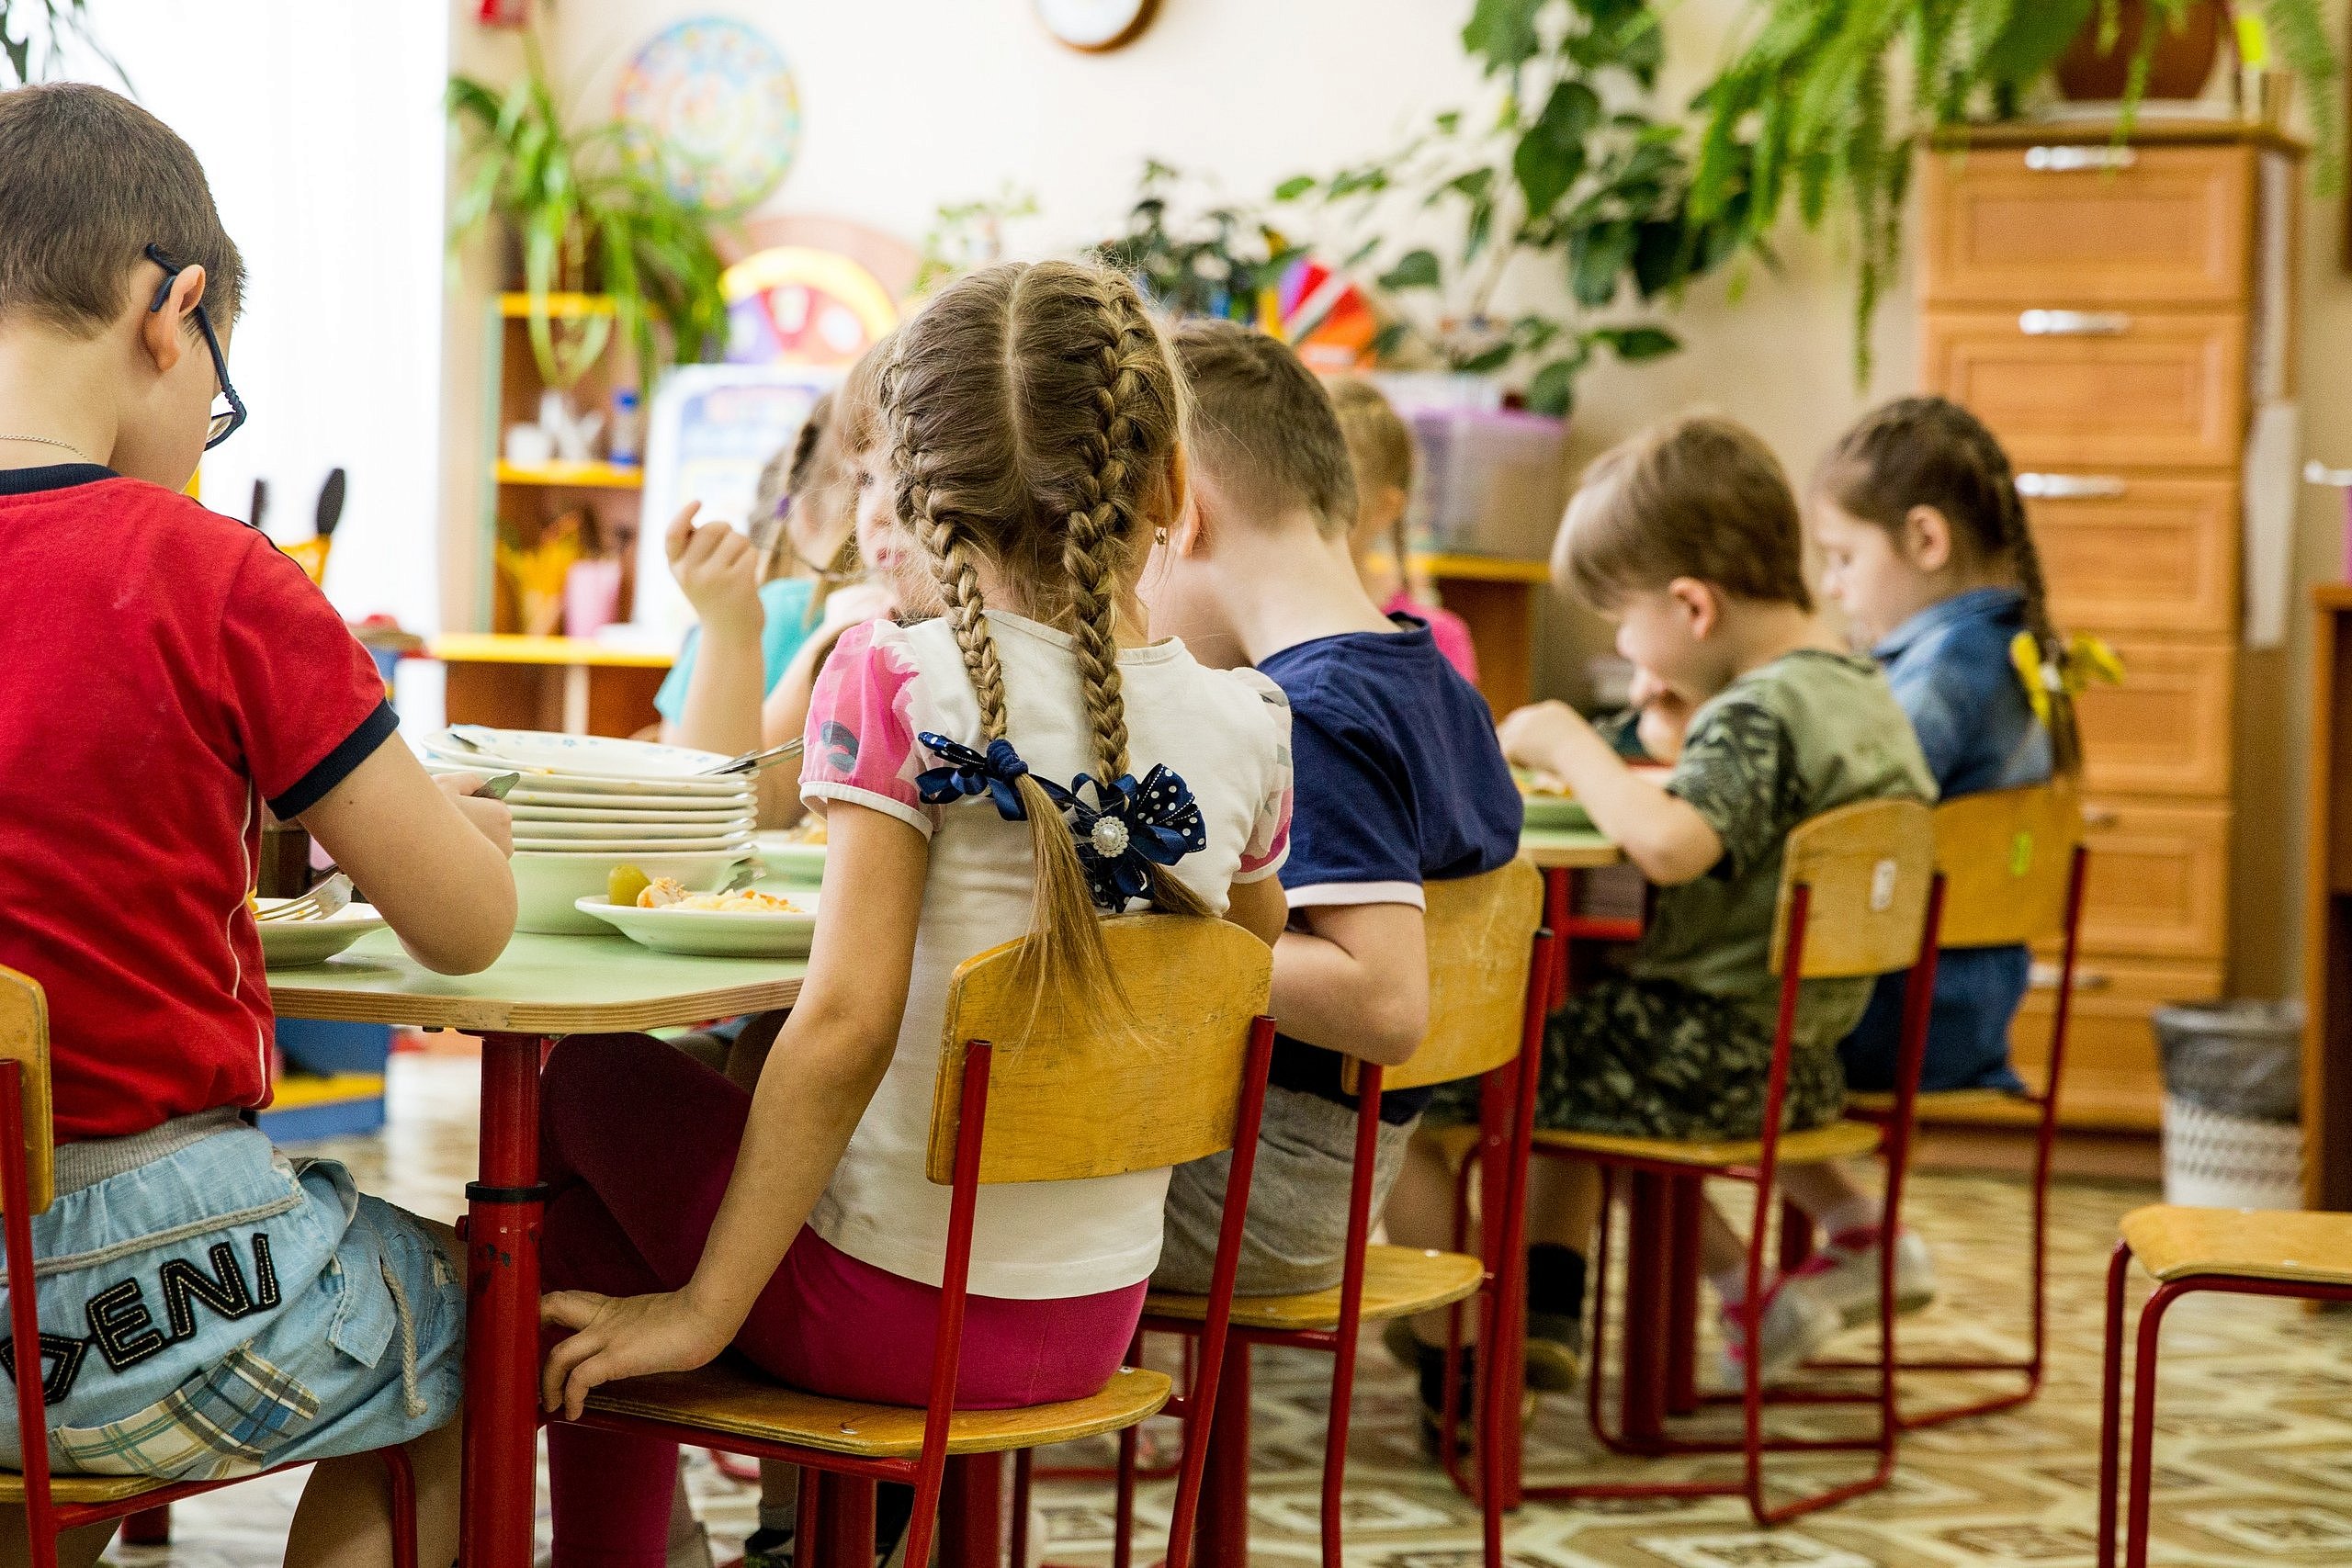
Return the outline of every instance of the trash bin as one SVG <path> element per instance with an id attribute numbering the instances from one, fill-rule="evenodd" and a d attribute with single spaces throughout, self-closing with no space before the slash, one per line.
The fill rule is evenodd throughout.
<path id="1" fill-rule="evenodd" d="M 2304 1012 L 2300 1003 L 2233 1000 L 2170 1006 L 2154 1012 L 2165 1085 L 2163 1135 L 2165 1201 L 2200 1207 L 2288 1209 L 2301 1208 L 2301 1054 Z"/>

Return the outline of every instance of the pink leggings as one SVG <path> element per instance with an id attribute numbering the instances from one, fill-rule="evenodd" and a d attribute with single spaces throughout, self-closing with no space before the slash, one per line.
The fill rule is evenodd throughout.
<path id="1" fill-rule="evenodd" d="M 548 1056 L 542 1080 L 542 1164 L 550 1189 L 543 1233 L 544 1286 L 624 1295 L 678 1290 L 691 1278 L 730 1175 L 751 1103 L 744 1090 L 658 1040 L 638 1034 L 569 1037 Z M 733 1350 L 787 1385 L 834 1397 L 907 1405 L 927 1404 L 939 1291 L 851 1257 L 803 1228 L 737 1335 Z M 1139 1319 L 1146 1283 L 1060 1301 L 968 1296 L 956 1401 L 960 1408 L 1003 1408 L 1081 1397 L 1096 1393 L 1119 1368 Z M 548 1427 L 556 1568 L 654 1568 L 664 1562 L 677 1445 L 658 1438 L 596 1432 L 560 1423 Z"/>

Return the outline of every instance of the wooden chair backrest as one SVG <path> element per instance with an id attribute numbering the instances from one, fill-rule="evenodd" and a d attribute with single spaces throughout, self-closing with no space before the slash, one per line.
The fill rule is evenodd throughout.
<path id="1" fill-rule="evenodd" d="M 1935 808 L 1936 862 L 1945 879 L 1945 897 L 1938 942 L 1942 948 L 1971 948 L 2025 944 L 2060 935 L 2064 927 L 2074 852 L 2083 834 L 2078 789 L 2073 780 L 2059 780 L 2048 784 L 1962 796 Z"/>
<path id="2" fill-rule="evenodd" d="M 951 980 L 929 1144 L 928 1179 L 944 1185 L 952 1181 L 967 1042 L 988 1041 L 993 1049 L 979 1175 L 982 1184 L 1080 1179 L 1173 1166 L 1231 1147 L 1234 1140 L 1251 1021 L 1268 1010 L 1272 951 L 1250 932 L 1225 920 L 1149 914 L 1106 919 L 1102 929 L 1112 964 L 1133 1010 L 1133 1031 L 1104 1027 L 1101 998 L 1048 998 L 1040 1006 L 1016 976 L 1022 942 L 1002 944 L 963 963 Z"/>
<path id="3" fill-rule="evenodd" d="M 23 1127 L 16 1133 L 0 1128 L 0 1135 L 21 1135 L 28 1180 L 28 1212 L 37 1214 L 47 1211 L 54 1195 L 53 1148 L 48 1024 L 44 992 L 37 982 L 16 971 L 0 966 L 0 1060 L 17 1061 L 22 1067 Z"/>
<path id="4" fill-rule="evenodd" d="M 1917 801 L 1892 799 L 1862 802 L 1826 812 L 1801 823 L 1788 837 L 1774 919 L 1771 972 L 1783 974 L 1791 902 L 1800 883 L 1811 889 L 1800 976 L 1808 979 L 1874 976 L 1908 968 L 1917 957 L 1935 863 L 1934 820 L 1929 807 Z"/>
<path id="5" fill-rule="evenodd" d="M 1543 875 L 1526 860 L 1518 860 L 1477 876 L 1425 884 L 1430 1032 L 1410 1059 L 1384 1074 L 1383 1089 L 1418 1088 L 1484 1074 L 1516 1057 L 1522 1043 L 1532 938 L 1542 918 Z"/>

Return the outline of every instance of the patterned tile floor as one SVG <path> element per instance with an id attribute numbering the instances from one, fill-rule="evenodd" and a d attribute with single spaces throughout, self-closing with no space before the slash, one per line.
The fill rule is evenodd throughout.
<path id="1" fill-rule="evenodd" d="M 1519 1568 L 1936 1568 L 1957 1563 L 2069 1568 L 2092 1563 L 2102 1265 L 2120 1214 L 2153 1195 L 2138 1188 L 2070 1184 L 2056 1193 L 2052 1374 L 2041 1397 L 2024 1411 L 1912 1436 L 1889 1490 L 1772 1532 L 1758 1532 L 1734 1501 L 1528 1508 L 1509 1521 L 1508 1550 Z M 2352 1317 L 2311 1315 L 2294 1304 L 2205 1297 L 2175 1311 L 2168 1326 L 2159 1432 L 2156 1562 L 2209 1568 L 2352 1562 Z M 1420 1459 L 1406 1380 L 1367 1343 L 1352 1448 L 1347 1558 L 1359 1568 L 1453 1568 L 1478 1562 L 1476 1513 Z M 1922 1349 L 2006 1351 L 2015 1347 L 2024 1233 L 2023 1189 L 2002 1179 L 1927 1175 L 1914 1216 L 1935 1247 L 1945 1293 L 1911 1325 L 1907 1343 Z M 461 1057 L 405 1056 L 395 1065 L 393 1124 L 384 1136 L 330 1145 L 374 1191 L 448 1218 L 471 1160 L 472 1065 Z M 1252 1557 L 1265 1562 L 1313 1563 L 1326 1370 L 1313 1356 L 1262 1352 L 1256 1389 Z M 277 1561 L 296 1483 L 288 1479 L 236 1489 L 178 1509 L 172 1548 L 114 1550 L 125 1568 L 255 1568 Z M 1607 1461 L 1595 1454 L 1576 1401 L 1547 1399 L 1531 1433 L 1531 1477 L 1693 1474 L 1693 1468 Z M 1051 1561 L 1091 1568 L 1109 1561 L 1108 1489 L 1063 1482 L 1041 1489 L 1042 1534 Z M 689 1481 L 723 1563 L 752 1523 L 753 1496 L 696 1457 Z M 1143 1562 L 1164 1537 L 1165 1489 L 1145 1491 Z M 1800 1482 L 1833 1473 L 1841 1460 L 1791 1465 Z"/>

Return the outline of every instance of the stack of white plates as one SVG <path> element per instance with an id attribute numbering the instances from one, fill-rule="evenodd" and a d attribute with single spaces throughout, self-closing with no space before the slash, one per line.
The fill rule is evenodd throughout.
<path id="1" fill-rule="evenodd" d="M 712 775 L 728 759 L 716 753 L 607 738 L 460 725 L 428 739 L 424 760 L 430 772 L 523 774 L 508 794 L 522 931 L 602 931 L 571 906 L 579 897 L 601 891 L 613 866 L 632 863 L 652 877 L 670 876 L 698 891 L 715 888 L 752 850 L 757 786 L 751 775 Z"/>

